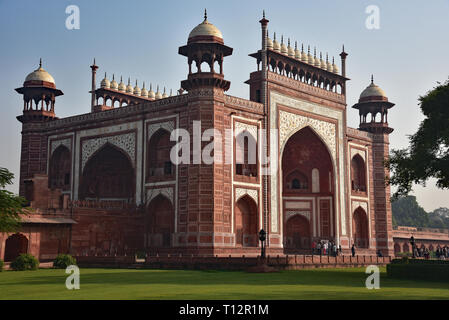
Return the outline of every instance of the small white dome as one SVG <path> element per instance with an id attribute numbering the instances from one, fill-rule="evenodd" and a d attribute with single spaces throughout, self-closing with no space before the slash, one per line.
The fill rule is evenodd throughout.
<path id="1" fill-rule="evenodd" d="M 155 97 L 155 93 L 152 89 L 152 84 L 150 84 L 150 89 L 148 93 L 148 97 L 149 99 L 153 99 L 154 101 Z"/>
<path id="2" fill-rule="evenodd" d="M 322 55 L 320 52 L 320 68 L 324 69 L 325 71 L 327 67 L 326 62 L 322 59 Z"/>
<path id="3" fill-rule="evenodd" d="M 116 90 L 118 90 L 118 83 L 115 81 L 114 76 L 113 74 L 113 79 L 110 84 L 110 88 Z"/>
<path id="4" fill-rule="evenodd" d="M 169 96 L 166 94 L 166 90 L 164 86 L 164 91 L 162 95 L 162 98 L 166 98 Z"/>
<path id="5" fill-rule="evenodd" d="M 360 96 L 360 99 L 370 97 L 387 97 L 386 94 L 383 89 L 382 89 L 373 82 L 373 77 L 369 86 L 363 90 Z"/>
<path id="6" fill-rule="evenodd" d="M 301 53 L 301 61 L 307 63 L 307 55 L 304 51 L 303 46 L 302 44 Z"/>
<path id="7" fill-rule="evenodd" d="M 159 86 L 157 86 L 157 90 L 155 94 L 155 99 L 161 99 L 162 97 L 162 95 L 159 91 Z"/>
<path id="8" fill-rule="evenodd" d="M 126 91 L 126 85 L 123 83 L 122 78 L 121 76 L 120 84 L 119 82 L 118 89 L 120 91 L 124 91 L 122 92 Z"/>
<path id="9" fill-rule="evenodd" d="M 200 37 L 215 37 L 220 39 L 223 40 L 223 37 L 221 31 L 207 20 L 207 14 L 205 10 L 204 21 L 195 27 L 190 33 L 188 37 L 188 42 L 192 41 L 190 40 L 195 40 L 194 38 L 198 37 L 199 41 L 205 41 Z"/>
<path id="10" fill-rule="evenodd" d="M 29 74 L 28 74 L 24 82 L 33 81 L 42 81 L 50 83 L 55 84 L 55 80 L 54 79 L 47 71 L 42 68 L 42 60 L 40 60 L 39 66 L 40 67 Z"/>
<path id="11" fill-rule="evenodd" d="M 288 50 L 287 47 L 283 41 L 283 35 L 281 38 L 281 49 L 280 49 L 282 54 L 288 54 Z"/>
<path id="12" fill-rule="evenodd" d="M 139 96 L 141 95 L 141 91 L 140 87 L 138 87 L 137 81 L 136 79 L 136 84 L 134 88 L 134 95 L 138 95 Z"/>
<path id="13" fill-rule="evenodd" d="M 100 88 L 110 88 L 111 84 L 109 80 L 107 79 L 106 74 L 105 72 L 105 76 L 104 78 L 101 82 L 100 86 L 102 87 Z"/>
<path id="14" fill-rule="evenodd" d="M 267 49 L 273 49 L 273 41 L 269 38 L 268 33 L 267 31 L 267 40 L 266 38 L 267 44 Z"/>
<path id="15" fill-rule="evenodd" d="M 332 68 L 332 72 L 336 74 L 339 74 L 339 70 L 338 66 L 334 63 L 333 62 Z"/>
<path id="16" fill-rule="evenodd" d="M 295 56 L 295 52 L 293 48 L 294 47 L 291 47 L 290 43 L 290 39 L 288 39 L 288 44 L 287 51 L 288 49 L 288 54 L 290 57 L 294 57 Z"/>
<path id="17" fill-rule="evenodd" d="M 273 46 L 273 50 L 279 52 L 280 52 L 280 45 L 278 41 L 277 43 L 276 37 L 276 33 L 274 33 Z"/>
<path id="18" fill-rule="evenodd" d="M 143 86 L 141 92 L 141 96 L 147 98 L 148 96 L 148 91 L 145 87 L 145 83 L 144 81 Z"/>

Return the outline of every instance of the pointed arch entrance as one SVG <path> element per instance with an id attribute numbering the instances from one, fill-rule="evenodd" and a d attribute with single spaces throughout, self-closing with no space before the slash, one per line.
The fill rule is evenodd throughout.
<path id="1" fill-rule="evenodd" d="M 70 152 L 68 148 L 60 144 L 53 153 L 50 159 L 49 166 L 49 188 L 53 189 L 58 188 L 64 190 L 70 190 L 71 174 L 71 156 Z"/>
<path id="2" fill-rule="evenodd" d="M 309 127 L 304 127 L 292 135 L 286 142 L 282 151 L 281 165 L 282 179 L 281 187 L 282 193 L 283 231 L 284 248 L 290 252 L 296 249 L 311 249 L 311 243 L 315 240 L 334 240 L 336 224 L 334 209 L 335 190 L 334 179 L 334 165 L 331 154 L 327 146 L 313 129 Z"/>
<path id="3" fill-rule="evenodd" d="M 304 216 L 300 215 L 295 215 L 287 219 L 285 234 L 285 240 L 286 238 L 285 247 L 286 249 L 296 251 L 294 250 L 308 249 L 310 248 L 311 236 L 310 224 L 308 220 Z"/>
<path id="4" fill-rule="evenodd" d="M 356 247 L 361 248 L 368 248 L 369 246 L 368 221 L 366 212 L 363 208 L 359 207 L 354 211 L 353 218 L 353 240 Z"/>
<path id="5" fill-rule="evenodd" d="M 173 246 L 172 238 L 173 238 L 175 222 L 175 214 L 173 206 L 170 200 L 166 197 L 160 194 L 152 199 L 147 208 L 146 213 L 147 211 L 146 217 L 147 243 L 148 247 L 155 248 L 168 248 Z"/>
<path id="6" fill-rule="evenodd" d="M 258 213 L 257 205 L 253 199 L 247 195 L 245 195 L 238 200 L 235 205 L 234 214 L 234 224 L 235 242 L 237 247 L 257 247 L 258 243 L 258 232 L 259 228 L 258 223 Z"/>
<path id="7" fill-rule="evenodd" d="M 86 164 L 81 178 L 80 189 L 80 199 L 118 200 L 127 202 L 131 202 L 135 194 L 135 175 L 133 166 L 128 156 L 120 149 L 110 144 L 106 144 L 91 157 Z"/>
<path id="8" fill-rule="evenodd" d="M 5 248 L 4 261 L 7 262 L 12 261 L 20 255 L 20 254 L 29 252 L 28 251 L 28 241 L 27 237 L 22 234 L 18 233 L 16 233 L 7 238 L 5 242 Z"/>

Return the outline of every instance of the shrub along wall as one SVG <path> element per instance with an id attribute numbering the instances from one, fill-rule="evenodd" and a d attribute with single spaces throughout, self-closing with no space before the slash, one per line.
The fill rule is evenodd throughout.
<path id="1" fill-rule="evenodd" d="M 393 278 L 414 280 L 417 279 L 424 280 L 445 282 L 449 282 L 449 261 L 435 260 L 403 259 L 405 260 L 396 259 L 392 261 L 392 263 L 387 265 L 387 276 Z"/>

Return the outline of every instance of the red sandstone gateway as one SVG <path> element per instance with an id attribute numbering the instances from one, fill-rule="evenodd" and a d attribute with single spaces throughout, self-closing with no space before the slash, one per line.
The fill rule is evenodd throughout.
<path id="1" fill-rule="evenodd" d="M 254 256 L 260 253 L 259 229 L 267 230 L 266 251 L 272 255 L 309 253 L 313 241 L 330 241 L 341 246 L 345 255 L 355 243 L 358 254 L 375 255 L 379 249 L 385 257 L 394 253 L 389 187 L 383 181 L 389 173 L 382 164 L 389 151 L 388 135 L 393 131 L 387 121 L 388 110 L 394 105 L 373 81 L 361 94 L 359 102 L 353 106 L 360 112 L 360 129 L 348 128 L 346 121 L 346 53 L 341 51 L 341 72 L 332 59 L 290 45 L 270 38 L 267 33 L 268 19 L 261 19 L 261 48 L 250 56 L 257 60 L 257 70 L 249 75 L 250 100 L 225 95 L 231 84 L 224 76 L 224 58 L 232 54 L 233 49 L 225 45 L 222 34 L 205 16 L 204 21 L 192 30 L 185 45 L 179 48 L 179 53 L 187 58 L 188 74 L 176 96 L 148 88 L 105 77 L 97 89 L 95 60 L 92 66 L 91 113 L 58 119 L 55 113 L 55 99 L 62 94 L 51 75 L 40 66 L 26 78 L 22 87 L 15 90 L 24 96 L 23 113 L 17 119 L 23 124 L 20 175 L 20 194 L 26 197 L 34 211 L 25 219 L 20 234 L 0 234 L 0 257 L 11 260 L 21 252 L 29 252 L 43 260 L 52 259 L 59 253 L 69 252 L 75 255 L 120 255 L 143 251 L 152 254 L 171 254 L 219 256 L 236 255 Z M 170 140 L 170 133 L 177 128 L 191 130 L 193 121 L 201 121 L 201 132 L 214 127 L 223 134 L 226 129 L 241 129 L 248 137 L 242 145 L 234 138 L 221 141 L 233 150 L 232 163 L 174 165 L 170 160 L 170 151 L 176 142 Z M 263 176 L 260 158 L 253 164 L 248 163 L 248 138 L 260 149 L 263 138 L 270 142 L 262 151 L 278 166 L 274 175 Z M 277 141 L 270 141 L 270 130 L 279 130 Z M 235 154 L 244 154 L 245 163 L 236 163 Z M 267 137 L 260 137 L 265 128 Z"/>

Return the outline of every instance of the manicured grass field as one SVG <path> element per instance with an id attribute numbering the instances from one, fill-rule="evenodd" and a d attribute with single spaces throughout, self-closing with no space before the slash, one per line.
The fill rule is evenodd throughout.
<path id="1" fill-rule="evenodd" d="M 351 269 L 318 269 L 259 274 L 243 272 L 219 271 L 157 270 L 111 269 L 80 269 L 80 290 L 67 290 L 65 286 L 66 277 L 65 270 L 47 269 L 20 272 L 10 271 L 0 272 L 0 299 L 449 299 L 449 283 L 396 280 L 386 278 L 385 268 L 381 268 L 380 290 L 368 290 L 365 286 L 366 275 L 363 268 Z"/>

